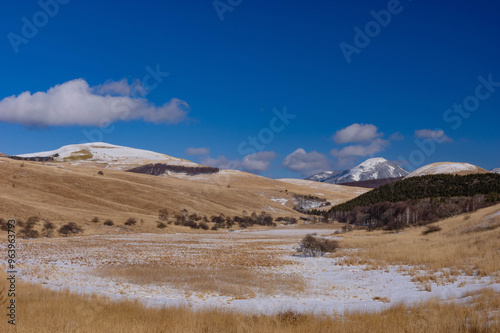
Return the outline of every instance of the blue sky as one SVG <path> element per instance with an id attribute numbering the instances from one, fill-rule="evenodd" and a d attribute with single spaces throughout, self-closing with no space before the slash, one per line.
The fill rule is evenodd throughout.
<path id="1" fill-rule="evenodd" d="M 350 167 L 370 157 L 382 157 L 403 162 L 408 170 L 437 161 L 469 162 L 488 169 L 500 166 L 500 133 L 498 129 L 500 117 L 500 38 L 499 4 L 495 1 L 380 1 L 353 0 L 346 3 L 290 1 L 121 1 L 119 5 L 112 1 L 44 0 L 11 2 L 0 11 L 0 26 L 3 36 L 0 43 L 0 153 L 16 154 L 54 149 L 67 144 L 98 141 L 152 150 L 216 166 L 237 168 L 272 177 L 302 177 L 321 170 Z M 464 103 L 467 108 L 459 111 L 453 107 Z M 252 146 L 248 137 L 254 137 L 258 144 Z"/>

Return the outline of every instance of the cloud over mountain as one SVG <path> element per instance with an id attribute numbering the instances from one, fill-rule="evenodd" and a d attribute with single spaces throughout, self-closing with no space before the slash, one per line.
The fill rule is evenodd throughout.
<path id="1" fill-rule="evenodd" d="M 308 153 L 302 148 L 298 148 L 293 152 L 285 157 L 282 163 L 283 166 L 290 170 L 296 172 L 300 172 L 304 176 L 309 176 L 316 173 L 327 170 L 331 167 L 331 163 L 329 159 L 324 155 L 315 151 L 312 151 Z"/>
<path id="2" fill-rule="evenodd" d="M 46 91 L 31 93 L 27 91 L 15 96 L 6 97 L 0 101 L 0 121 L 30 126 L 68 126 L 72 125 L 101 126 L 120 120 L 136 120 L 141 119 L 146 122 L 170 124 L 175 124 L 185 120 L 190 109 L 189 105 L 184 101 L 174 98 L 158 107 L 143 97 L 132 97 L 144 94 L 145 89 L 141 84 L 136 82 L 130 85 L 126 80 L 118 81 L 109 81 L 101 85 L 92 87 L 83 79 L 76 79 L 55 86 Z"/>

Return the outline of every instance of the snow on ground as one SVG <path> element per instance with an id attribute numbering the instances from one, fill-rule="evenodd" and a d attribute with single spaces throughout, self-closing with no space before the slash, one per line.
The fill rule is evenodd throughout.
<path id="1" fill-rule="evenodd" d="M 150 306 L 188 306 L 195 310 L 210 307 L 269 314 L 291 309 L 303 312 L 326 313 L 360 310 L 379 310 L 400 302 L 410 303 L 431 298 L 451 299 L 460 297 L 464 292 L 486 287 L 500 289 L 500 284 L 490 284 L 489 277 L 459 277 L 456 282 L 445 285 L 432 284 L 432 291 L 426 291 L 411 281 L 411 277 L 400 272 L 396 266 L 381 270 L 365 270 L 365 266 L 342 266 L 337 264 L 338 258 L 307 258 L 295 255 L 294 250 L 301 238 L 308 233 L 331 234 L 331 229 L 305 229 L 294 227 L 281 229 L 251 230 L 214 234 L 147 234 L 75 237 L 68 239 L 45 239 L 21 241 L 19 251 L 20 277 L 24 280 L 38 283 L 55 290 L 68 289 L 74 292 L 89 294 L 95 293 L 117 299 L 137 299 Z M 268 250 L 268 255 L 281 257 L 289 263 L 280 267 L 260 268 L 263 272 L 272 271 L 281 274 L 300 274 L 308 284 L 306 290 L 292 295 L 279 294 L 273 295 L 258 294 L 245 299 L 239 299 L 214 293 L 197 293 L 178 289 L 166 284 L 140 285 L 95 275 L 96 269 L 117 264 L 143 264 L 146 257 L 150 260 L 162 260 L 167 248 L 177 254 L 169 260 L 186 260 L 186 256 L 196 256 L 212 249 L 231 248 L 251 242 Z M 1 251 L 7 250 L 2 243 Z"/>
<path id="2" fill-rule="evenodd" d="M 424 175 L 441 174 L 450 174 L 462 172 L 480 172 L 480 170 L 477 166 L 467 163 L 463 163 L 445 162 L 443 163 L 433 163 L 422 167 L 410 173 L 407 177 L 412 177 Z"/>
<path id="3" fill-rule="evenodd" d="M 163 154 L 151 151 L 121 146 L 100 142 L 94 142 L 81 144 L 67 145 L 55 150 L 16 155 L 22 157 L 40 157 L 51 156 L 58 154 L 60 155 L 54 159 L 62 161 L 69 158 L 76 158 L 81 157 L 83 161 L 104 162 L 110 165 L 131 164 L 140 164 L 144 161 L 156 161 L 176 165 L 197 166 L 198 164 L 189 161 Z"/>
<path id="4" fill-rule="evenodd" d="M 288 201 L 288 199 L 284 198 L 271 198 L 272 201 L 280 203 L 282 205 L 286 205 L 286 204 Z"/>

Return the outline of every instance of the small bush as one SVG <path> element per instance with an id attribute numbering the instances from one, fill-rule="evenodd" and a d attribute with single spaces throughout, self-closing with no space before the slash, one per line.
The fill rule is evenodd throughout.
<path id="1" fill-rule="evenodd" d="M 295 311 L 291 310 L 286 310 L 288 311 L 281 312 L 277 315 L 278 319 L 285 324 L 292 325 L 294 325 L 301 321 L 303 321 L 307 319 L 307 315 L 299 313 Z"/>
<path id="2" fill-rule="evenodd" d="M 70 222 L 66 224 L 59 228 L 58 232 L 62 235 L 67 236 L 71 234 L 75 234 L 83 232 L 83 229 L 74 222 Z"/>
<path id="3" fill-rule="evenodd" d="M 297 249 L 297 252 L 304 254 L 305 257 L 309 256 L 318 257 L 322 256 L 326 253 L 333 252 L 339 247 L 338 241 L 321 238 L 318 238 L 308 233 L 302 240 Z"/>
<path id="4" fill-rule="evenodd" d="M 123 224 L 127 226 L 132 226 L 136 225 L 137 221 L 135 218 L 130 218 Z"/>
<path id="5" fill-rule="evenodd" d="M 193 229 L 198 229 L 199 227 L 197 223 L 191 220 L 189 220 L 184 223 L 184 226 L 188 226 L 192 228 Z"/>
<path id="6" fill-rule="evenodd" d="M 92 221 L 90 222 L 97 223 L 101 220 L 97 217 L 94 217 L 90 220 Z"/>
<path id="7" fill-rule="evenodd" d="M 0 218 L 0 230 L 4 231 L 8 231 L 8 225 L 7 221 L 3 218 Z"/>
<path id="8" fill-rule="evenodd" d="M 102 171 L 98 171 L 98 173 L 96 174 L 100 175 L 104 175 Z"/>
<path id="9" fill-rule="evenodd" d="M 204 230 L 208 230 L 209 228 L 209 226 L 204 222 L 200 222 L 199 224 L 199 228 L 203 229 Z"/>
<path id="10" fill-rule="evenodd" d="M 106 226 L 113 226 L 114 224 L 114 222 L 110 219 L 106 219 L 108 220 L 105 220 L 103 224 Z"/>
<path id="11" fill-rule="evenodd" d="M 434 232 L 438 232 L 442 230 L 441 227 L 433 225 L 430 226 L 428 226 L 425 228 L 427 229 L 422 232 L 422 235 L 426 235 Z"/>
<path id="12" fill-rule="evenodd" d="M 167 226 L 164 222 L 158 221 L 157 222 L 157 228 L 158 228 L 162 229 L 167 227 Z"/>
<path id="13" fill-rule="evenodd" d="M 158 216 L 159 220 L 164 222 L 167 221 L 168 217 L 169 217 L 169 213 L 167 209 L 165 208 L 159 210 L 159 214 Z"/>
<path id="14" fill-rule="evenodd" d="M 55 229 L 55 225 L 51 222 L 47 220 L 46 220 L 43 225 L 42 234 L 43 237 L 52 237 L 53 233 Z"/>
<path id="15" fill-rule="evenodd" d="M 26 222 L 22 224 L 22 229 L 20 230 L 20 234 L 22 238 L 38 238 L 40 235 L 38 231 L 34 229 L 34 228 L 39 221 L 39 219 L 36 215 L 31 217 L 30 216 Z"/>

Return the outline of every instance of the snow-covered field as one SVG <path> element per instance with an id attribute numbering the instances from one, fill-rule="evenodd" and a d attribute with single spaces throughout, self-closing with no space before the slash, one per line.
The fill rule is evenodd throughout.
<path id="1" fill-rule="evenodd" d="M 268 314 L 290 309 L 327 314 L 349 310 L 378 310 L 400 302 L 409 303 L 431 298 L 452 299 L 458 298 L 465 292 L 486 286 L 500 289 L 500 284 L 490 284 L 489 278 L 460 277 L 455 282 L 444 285 L 433 284 L 430 293 L 415 283 L 398 267 L 389 267 L 382 270 L 366 270 L 364 266 L 342 266 L 338 264 L 339 258 L 317 258 L 297 256 L 294 251 L 300 239 L 306 234 L 331 235 L 332 229 L 308 229 L 289 227 L 281 229 L 261 230 L 251 230 L 213 234 L 163 234 L 105 235 L 51 239 L 21 240 L 19 250 L 20 277 L 24 280 L 34 282 L 55 290 L 68 289 L 75 292 L 88 294 L 95 293 L 117 299 L 138 299 L 150 306 L 165 306 L 182 305 L 197 309 L 213 307 Z M 135 284 L 126 279 L 103 275 L 99 273 L 103 268 L 142 265 L 145 275 L 148 267 L 162 262 L 174 265 L 207 265 L 215 258 L 228 261 L 233 254 L 235 262 L 225 262 L 226 266 L 235 269 L 246 265 L 257 272 L 285 276 L 300 276 L 306 283 L 304 290 L 274 293 L 256 292 L 244 297 L 235 297 L 216 292 L 199 292 L 160 282 L 148 284 Z M 1 251 L 5 251 L 5 245 L 0 245 Z"/>

